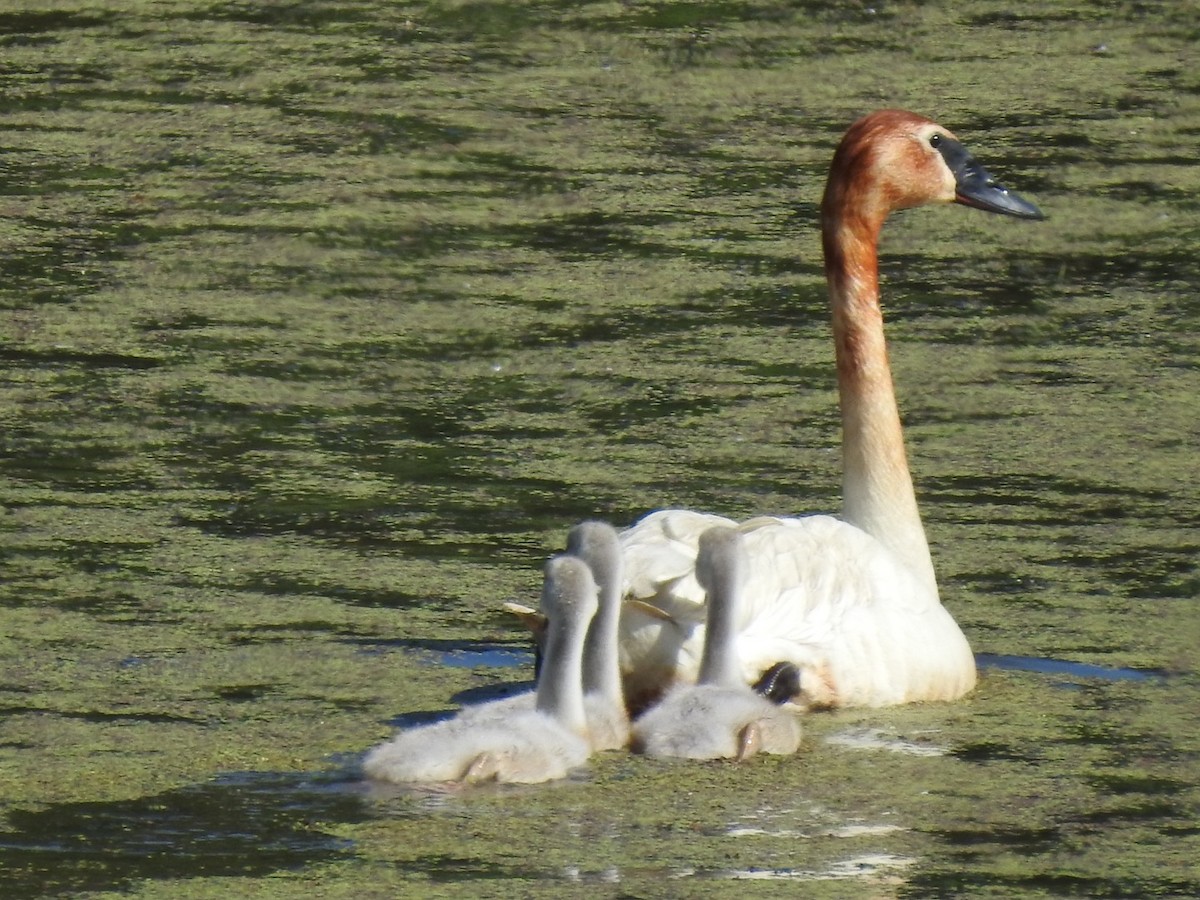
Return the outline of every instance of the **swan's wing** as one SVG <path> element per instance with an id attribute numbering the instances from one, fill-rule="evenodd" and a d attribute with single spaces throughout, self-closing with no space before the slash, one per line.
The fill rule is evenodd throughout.
<path id="1" fill-rule="evenodd" d="M 626 597 L 654 605 L 676 618 L 702 622 L 705 593 L 693 575 L 699 535 L 717 525 L 735 527 L 736 523 L 721 516 L 685 510 L 669 509 L 651 513 L 620 534 L 620 539 L 625 565 Z"/>
<path id="2" fill-rule="evenodd" d="M 801 668 L 802 691 L 814 705 L 884 705 L 914 699 L 938 699 L 959 696 L 974 683 L 974 664 L 966 640 L 933 591 L 876 538 L 830 515 L 798 518 L 756 518 L 741 524 L 751 565 L 741 608 L 737 652 L 748 684 L 776 662 L 789 661 Z M 622 625 L 622 668 L 630 684 L 647 697 L 677 681 L 694 681 L 703 647 L 704 595 L 694 576 L 696 541 L 707 526 L 726 523 L 718 517 L 673 512 L 656 514 L 687 526 L 668 529 L 658 522 L 657 532 L 671 537 L 654 542 L 655 529 L 638 525 L 638 568 L 629 574 L 630 584 L 641 584 L 655 606 L 670 611 L 673 622 L 657 622 L 632 610 Z"/>
<path id="3" fill-rule="evenodd" d="M 626 563 L 627 598 L 650 604 L 667 613 L 684 627 L 704 624 L 705 593 L 695 578 L 695 564 L 699 535 L 715 525 L 734 526 L 744 533 L 751 569 L 741 613 L 743 627 L 761 620 L 764 627 L 789 626 L 812 616 L 815 629 L 834 627 L 830 620 L 851 605 L 880 603 L 909 608 L 937 603 L 878 540 L 846 522 L 831 516 L 811 516 L 799 518 L 758 517 L 737 525 L 724 517 L 683 510 L 661 510 L 646 517 L 620 535 Z"/>
<path id="4" fill-rule="evenodd" d="M 921 578 L 875 538 L 841 520 L 820 516 L 761 524 L 746 534 L 747 545 L 755 565 L 746 590 L 747 617 L 739 634 L 738 649 L 747 679 L 752 680 L 766 667 L 782 659 L 796 663 L 802 669 L 801 684 L 810 702 L 819 705 L 887 705 L 918 699 L 947 699 L 959 696 L 975 684 L 974 660 L 965 637 L 937 596 Z"/>

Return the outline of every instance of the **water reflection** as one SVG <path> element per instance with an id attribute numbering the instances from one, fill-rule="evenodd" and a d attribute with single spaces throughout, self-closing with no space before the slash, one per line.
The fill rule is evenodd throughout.
<path id="1" fill-rule="evenodd" d="M 350 842 L 322 832 L 316 823 L 349 823 L 362 821 L 366 814 L 362 798 L 346 788 L 346 772 L 315 775 L 247 772 L 224 776 L 211 782 L 126 801 L 55 804 L 37 811 L 9 810 L 5 828 L 0 833 L 0 880 L 8 897 L 54 896 L 89 891 L 126 889 L 139 880 L 183 878 L 195 876 L 256 876 L 351 856 Z"/>
<path id="2" fill-rule="evenodd" d="M 978 667 L 1031 672 L 1061 676 L 1074 681 L 1082 679 L 1096 679 L 1104 681 L 1155 681 L 1163 679 L 1163 673 L 1118 667 L 1095 665 L 1062 660 L 1000 654 L 976 653 L 976 659 Z"/>

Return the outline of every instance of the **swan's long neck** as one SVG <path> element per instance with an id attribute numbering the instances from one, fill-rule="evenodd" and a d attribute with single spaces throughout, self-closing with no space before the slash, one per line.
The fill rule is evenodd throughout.
<path id="1" fill-rule="evenodd" d="M 585 563 L 570 557 L 558 557 L 550 561 L 546 573 L 547 583 L 543 606 L 548 618 L 544 661 L 537 682 L 535 703 L 537 710 L 554 718 L 561 726 L 581 735 L 587 735 L 587 724 L 583 700 L 582 681 L 582 661 L 584 642 L 589 622 L 596 609 L 595 585 Z M 579 566 L 580 572 L 570 571 L 572 566 Z"/>
<path id="2" fill-rule="evenodd" d="M 733 529 L 718 529 L 702 535 L 697 564 L 697 576 L 706 591 L 706 631 L 697 683 L 724 687 L 744 686 L 736 644 L 743 577 L 744 552 L 740 535 Z"/>
<path id="3" fill-rule="evenodd" d="M 823 237 L 826 273 L 829 284 L 843 432 L 843 518 L 882 542 L 937 594 L 936 580 L 908 466 L 901 425 L 887 353 L 879 294 L 877 246 L 884 215 L 854 214 L 837 210 L 847 196 L 828 188 L 823 213 Z"/>
<path id="4" fill-rule="evenodd" d="M 588 629 L 584 645 L 582 682 L 584 694 L 598 696 L 603 703 L 616 707 L 624 703 L 618 659 L 619 628 L 623 589 L 623 564 L 618 537 L 611 527 L 600 523 L 586 522 L 573 529 L 568 542 L 568 551 L 578 556 L 588 564 L 599 587 L 599 607 Z"/>

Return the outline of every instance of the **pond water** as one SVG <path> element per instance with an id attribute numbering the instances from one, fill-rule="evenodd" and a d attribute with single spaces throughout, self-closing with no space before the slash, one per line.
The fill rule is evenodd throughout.
<path id="1" fill-rule="evenodd" d="M 1195 896 L 1200 893 L 1200 489 L 1196 480 L 1200 411 L 1200 89 L 1194 4 L 708 2 L 704 3 L 79 2 L 0 10 L 0 879 L 13 896 L 755 896 Z M 917 488 L 945 599 L 985 664 L 977 691 L 959 703 L 811 716 L 799 756 L 731 765 L 674 765 L 607 753 L 571 782 L 525 790 L 383 791 L 357 782 L 358 755 L 394 728 L 530 681 L 527 637 L 500 604 L 536 597 L 541 563 L 587 515 L 625 524 L 661 505 L 744 515 L 836 510 L 839 496 L 838 420 L 815 213 L 831 151 L 849 121 L 878 106 L 912 107 L 951 128 L 1004 183 L 1041 205 L 1048 222 L 1017 222 L 956 207 L 904 212 L 887 225 L 882 262 L 889 339 Z"/>

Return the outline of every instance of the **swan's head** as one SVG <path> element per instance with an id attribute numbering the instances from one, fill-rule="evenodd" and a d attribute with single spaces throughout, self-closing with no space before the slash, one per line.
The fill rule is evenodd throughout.
<path id="1" fill-rule="evenodd" d="M 695 567 L 695 576 L 710 598 L 713 593 L 729 594 L 739 588 L 748 568 L 748 559 L 742 535 L 736 528 L 725 526 L 715 526 L 700 534 Z"/>
<path id="2" fill-rule="evenodd" d="M 834 156 L 822 209 L 827 222 L 855 214 L 881 223 L 890 211 L 931 203 L 957 203 L 1018 218 L 1041 219 L 1045 217 L 1036 206 L 998 184 L 951 131 L 922 116 L 899 109 L 875 111 L 854 123 L 845 134 Z"/>
<path id="3" fill-rule="evenodd" d="M 598 607 L 598 588 L 590 568 L 585 562 L 573 556 L 559 555 L 550 559 L 545 566 L 545 578 L 541 599 L 541 609 L 551 622 L 573 622 L 586 624 L 594 615 Z"/>

